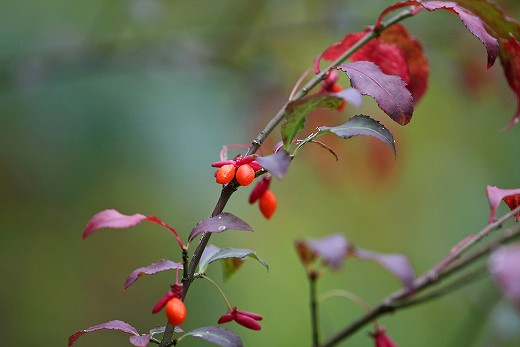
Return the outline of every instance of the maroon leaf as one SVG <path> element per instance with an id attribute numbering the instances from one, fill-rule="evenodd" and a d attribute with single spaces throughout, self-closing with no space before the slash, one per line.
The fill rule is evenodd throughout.
<path id="1" fill-rule="evenodd" d="M 489 263 L 489 269 L 495 280 L 497 282 L 505 296 L 515 304 L 518 309 L 520 309 L 520 243 L 516 243 L 511 245 L 500 248 L 491 255 Z"/>
<path id="2" fill-rule="evenodd" d="M 291 155 L 285 150 L 283 149 L 271 155 L 262 157 L 258 157 L 256 160 L 262 167 L 268 171 L 274 176 L 280 179 L 287 173 L 291 159 Z"/>
<path id="3" fill-rule="evenodd" d="M 385 42 L 394 43 L 402 49 L 408 68 L 410 78 L 407 82 L 407 87 L 413 96 L 414 104 L 417 104 L 427 89 L 429 72 L 429 65 L 424 53 L 422 46 L 418 40 L 410 36 L 406 28 L 400 24 L 396 24 L 383 31 L 379 39 Z M 382 71 L 388 73 L 383 68 Z"/>
<path id="4" fill-rule="evenodd" d="M 177 263 L 167 259 L 163 259 L 144 267 L 139 268 L 135 270 L 130 274 L 126 280 L 124 285 L 124 289 L 126 289 L 136 281 L 140 277 L 143 275 L 151 275 L 160 272 L 173 269 L 182 269 L 183 267 L 182 263 Z"/>
<path id="5" fill-rule="evenodd" d="M 149 344 L 150 340 L 150 335 L 146 334 L 145 335 L 137 336 L 131 336 L 129 340 L 131 344 L 137 347 L 145 347 Z"/>
<path id="6" fill-rule="evenodd" d="M 401 254 L 382 254 L 371 251 L 359 249 L 355 249 L 354 255 L 361 259 L 370 260 L 375 261 L 395 275 L 403 284 L 406 288 L 412 288 L 414 279 L 415 278 L 414 271 L 407 257 Z"/>
<path id="7" fill-rule="evenodd" d="M 198 328 L 188 332 L 184 335 L 179 338 L 178 341 L 182 339 L 187 336 L 191 336 L 203 339 L 217 345 L 224 347 L 242 347 L 243 343 L 239 336 L 232 332 L 220 327 L 210 326 L 206 327 Z"/>
<path id="8" fill-rule="evenodd" d="M 487 64 L 489 69 L 494 63 L 498 54 L 498 41 L 487 32 L 481 19 L 480 18 L 454 2 L 436 1 L 428 1 L 420 3 L 423 7 L 429 11 L 433 11 L 439 9 L 444 9 L 457 14 L 464 24 L 467 29 L 483 43 L 486 49 L 488 55 Z"/>
<path id="9" fill-rule="evenodd" d="M 513 118 L 507 126 L 506 128 L 509 128 L 519 122 L 520 118 L 520 42 L 516 38 L 512 37 L 508 40 L 501 39 L 501 44 L 500 57 L 506 78 L 511 88 L 515 92 L 517 99 L 517 110 Z"/>
<path id="10" fill-rule="evenodd" d="M 68 347 L 71 347 L 79 337 L 81 337 L 83 334 L 105 329 L 122 331 L 122 332 L 136 336 L 140 336 L 136 329 L 132 326 L 122 321 L 118 320 L 114 320 L 105 323 L 88 328 L 77 332 L 70 336 L 68 343 Z"/>
<path id="11" fill-rule="evenodd" d="M 405 83 L 400 77 L 384 74 L 378 66 L 370 62 L 363 61 L 344 64 L 335 68 L 343 71 L 347 74 L 351 81 L 352 86 L 358 90 L 361 94 L 368 95 L 374 98 L 382 110 L 400 125 L 406 125 L 410 120 L 413 114 L 413 99 L 411 94 L 407 88 Z"/>
<path id="12" fill-rule="evenodd" d="M 373 39 L 366 44 L 349 57 L 350 61 L 369 61 L 374 63 L 386 74 L 400 76 L 407 84 L 409 81 L 409 72 L 403 51 L 399 46 L 393 43 L 384 41 L 377 39 Z M 332 61 L 338 58 L 366 35 L 366 32 L 350 33 L 341 41 L 331 46 L 322 53 L 321 57 L 326 60 Z"/>
<path id="13" fill-rule="evenodd" d="M 328 266 L 329 264 L 332 268 L 337 269 L 342 265 L 343 261 L 349 253 L 351 247 L 347 239 L 341 233 L 336 233 L 326 237 L 318 239 L 308 239 L 297 242 L 298 248 L 303 247 L 317 256 L 321 257 Z"/>
<path id="14" fill-rule="evenodd" d="M 113 209 L 109 209 L 98 213 L 91 218 L 86 227 L 82 236 L 83 239 L 91 234 L 95 231 L 102 228 L 126 228 L 134 226 L 147 219 L 147 217 L 141 214 L 126 215 L 122 214 L 117 211 Z"/>
<path id="15" fill-rule="evenodd" d="M 188 239 L 190 243 L 197 235 L 205 232 L 218 233 L 228 230 L 253 231 L 250 225 L 246 223 L 246 222 L 230 213 L 225 212 L 216 216 L 200 221 L 192 230 Z"/>
<path id="16" fill-rule="evenodd" d="M 501 189 L 494 186 L 487 186 L 486 191 L 491 210 L 488 222 L 491 223 L 496 220 L 495 219 L 496 210 L 501 201 L 504 200 L 511 210 L 517 207 L 520 200 L 520 189 Z M 520 219 L 520 213 L 516 215 L 517 222 Z"/>

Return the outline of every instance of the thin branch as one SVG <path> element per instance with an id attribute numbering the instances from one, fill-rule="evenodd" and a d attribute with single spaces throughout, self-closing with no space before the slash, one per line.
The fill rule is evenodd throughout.
<path id="1" fill-rule="evenodd" d="M 313 343 L 313 347 L 319 347 L 319 330 L 318 315 L 317 294 L 316 289 L 318 276 L 316 274 L 312 274 L 309 276 L 310 294 L 310 301 L 311 323 L 312 339 Z"/>
<path id="2" fill-rule="evenodd" d="M 445 294 L 449 292 L 450 285 L 438 289 L 437 294 L 432 294 L 431 299 L 426 296 L 417 298 L 417 294 L 432 286 L 437 285 L 450 276 L 463 270 L 504 243 L 509 242 L 520 236 L 520 223 L 506 230 L 503 234 L 492 242 L 476 250 L 455 262 L 450 263 L 450 265 L 442 268 L 440 272 L 434 272 L 436 265 L 429 270 L 422 276 L 416 279 L 411 289 L 402 289 L 389 295 L 380 302 L 378 306 L 352 322 L 320 345 L 320 347 L 331 347 L 354 333 L 364 326 L 368 324 L 374 319 L 402 308 L 409 307 Z M 520 207 L 505 215 L 498 220 L 503 222 L 514 217 L 514 215 L 520 211 Z M 479 234 L 490 229 L 490 226 L 486 226 Z M 493 228 L 501 228 L 501 222 L 500 225 L 494 225 Z M 459 285 L 452 284 L 455 289 Z"/>

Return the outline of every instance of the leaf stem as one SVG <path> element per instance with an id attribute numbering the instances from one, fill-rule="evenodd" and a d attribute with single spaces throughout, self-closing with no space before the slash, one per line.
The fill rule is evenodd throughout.
<path id="1" fill-rule="evenodd" d="M 223 291 L 217 283 L 207 276 L 203 274 L 201 274 L 200 277 L 205 279 L 212 283 L 217 289 L 220 293 L 230 311 L 232 309 L 231 305 Z"/>

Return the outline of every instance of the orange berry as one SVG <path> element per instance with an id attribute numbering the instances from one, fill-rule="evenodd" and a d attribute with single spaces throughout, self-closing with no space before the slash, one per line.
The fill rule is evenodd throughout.
<path id="1" fill-rule="evenodd" d="M 269 190 L 267 190 L 259 199 L 259 207 L 261 212 L 264 216 L 266 219 L 270 219 L 276 210 L 277 202 L 275 195 Z"/>
<path id="2" fill-rule="evenodd" d="M 216 183 L 221 184 L 226 184 L 232 181 L 235 176 L 235 172 L 236 170 L 235 166 L 231 164 L 227 164 L 220 167 L 215 176 L 216 178 Z"/>
<path id="3" fill-rule="evenodd" d="M 174 326 L 178 326 L 182 324 L 186 318 L 187 310 L 185 305 L 181 299 L 177 297 L 174 297 L 167 302 L 166 307 L 166 315 L 170 323 Z"/>
<path id="4" fill-rule="evenodd" d="M 255 178 L 255 172 L 251 165 L 249 164 L 244 164 L 239 167 L 236 172 L 236 178 L 238 183 L 243 186 L 246 186 L 252 183 Z"/>

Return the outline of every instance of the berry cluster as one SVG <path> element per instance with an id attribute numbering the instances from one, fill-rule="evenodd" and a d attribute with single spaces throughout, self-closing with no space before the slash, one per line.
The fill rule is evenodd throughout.
<path id="1" fill-rule="evenodd" d="M 212 167 L 217 167 L 219 168 L 215 174 L 216 183 L 221 184 L 228 184 L 235 178 L 238 183 L 242 186 L 247 186 L 252 183 L 256 175 L 256 172 L 262 169 L 262 167 L 259 163 L 255 161 L 257 155 L 252 155 L 244 157 L 238 155 L 235 159 L 216 162 L 212 164 Z"/>

